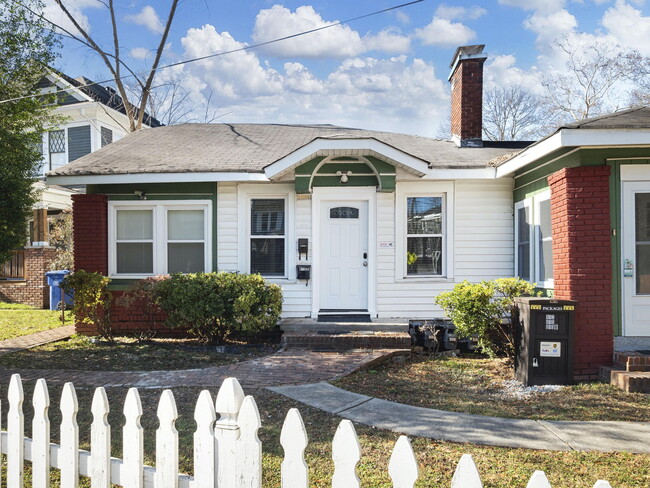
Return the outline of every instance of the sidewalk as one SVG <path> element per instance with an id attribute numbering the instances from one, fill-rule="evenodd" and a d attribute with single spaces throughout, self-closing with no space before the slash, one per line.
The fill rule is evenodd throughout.
<path id="1" fill-rule="evenodd" d="M 406 405 L 370 397 L 340 389 L 328 383 L 322 382 L 308 385 L 271 387 L 271 390 L 300 402 L 361 424 L 414 436 L 430 438 L 435 440 L 519 448 L 567 451 L 571 450 L 613 452 L 650 453 L 650 423 L 620 422 L 569 422 L 498 418 L 444 411 Z"/>

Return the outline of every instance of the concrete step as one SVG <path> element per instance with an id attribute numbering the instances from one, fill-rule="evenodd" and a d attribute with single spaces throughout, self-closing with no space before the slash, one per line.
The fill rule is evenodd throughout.
<path id="1" fill-rule="evenodd" d="M 334 350 L 365 349 L 410 349 L 411 341 L 410 336 L 405 332 L 359 331 L 339 331 L 325 330 L 323 331 L 285 331 L 282 337 L 282 344 L 285 349 Z"/>
<path id="2" fill-rule="evenodd" d="M 610 367 L 602 366 L 599 371 L 599 375 L 602 380 L 623 390 L 630 393 L 650 393 L 650 371 L 627 371 L 621 368 Z"/>

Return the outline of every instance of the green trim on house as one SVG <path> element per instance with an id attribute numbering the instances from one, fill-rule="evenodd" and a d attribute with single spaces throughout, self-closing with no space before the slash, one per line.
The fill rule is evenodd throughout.
<path id="1" fill-rule="evenodd" d="M 548 155 L 532 164 L 518 170 L 515 174 L 514 202 L 521 201 L 543 191 L 548 188 L 547 176 L 564 168 L 583 166 L 595 166 L 606 165 L 611 167 L 609 186 L 610 190 L 610 216 L 611 232 L 612 268 L 612 309 L 614 329 L 614 335 L 622 336 L 622 287 L 621 279 L 622 273 L 621 264 L 622 260 L 621 239 L 621 185 L 620 166 L 634 164 L 650 164 L 649 149 L 645 147 L 626 147 L 624 148 L 565 148 Z M 544 292 L 549 290 L 539 289 Z"/>
<path id="2" fill-rule="evenodd" d="M 109 201 L 140 201 L 140 197 L 134 193 L 140 191 L 144 192 L 148 201 L 167 200 L 211 200 L 212 204 L 212 271 L 217 271 L 218 250 L 217 237 L 217 184 L 213 182 L 206 182 L 202 183 L 168 183 L 101 185 L 88 185 L 85 191 L 89 194 L 106 194 Z"/>
<path id="3" fill-rule="evenodd" d="M 312 187 L 371 186 L 376 186 L 380 192 L 394 192 L 396 184 L 396 174 L 394 166 L 371 156 L 366 156 L 362 158 L 358 158 L 347 156 L 342 156 L 330 159 L 327 163 L 321 165 L 325 157 L 319 156 L 295 168 L 295 191 L 299 194 L 309 194 Z M 342 183 L 340 177 L 335 174 L 340 171 L 349 173 L 347 183 Z"/>

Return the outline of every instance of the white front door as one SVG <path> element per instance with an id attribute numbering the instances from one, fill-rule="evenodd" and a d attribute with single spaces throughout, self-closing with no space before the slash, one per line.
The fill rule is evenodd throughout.
<path id="1" fill-rule="evenodd" d="M 623 275 L 622 279 L 623 331 L 623 336 L 650 336 L 650 182 L 625 182 L 622 187 L 622 263 Z"/>
<path id="2" fill-rule="evenodd" d="M 320 219 L 321 223 L 320 272 L 320 311 L 364 311 L 368 309 L 368 206 L 368 201 L 321 201 Z"/>

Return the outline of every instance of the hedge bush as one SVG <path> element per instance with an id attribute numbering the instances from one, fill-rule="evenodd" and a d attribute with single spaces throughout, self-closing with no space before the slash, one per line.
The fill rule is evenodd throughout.
<path id="1" fill-rule="evenodd" d="M 515 326 L 511 319 L 515 307 L 514 298 L 521 296 L 532 296 L 535 292 L 535 285 L 518 278 L 501 278 L 491 281 L 483 281 L 479 283 L 472 283 L 464 281 L 455 285 L 452 291 L 441 293 L 435 298 L 435 303 L 442 307 L 445 313 L 452 321 L 456 327 L 458 335 L 465 336 L 475 334 L 479 335 L 479 345 L 483 351 L 491 356 L 504 354 L 514 360 L 516 335 Z"/>
<path id="2" fill-rule="evenodd" d="M 113 341 L 112 325 L 110 315 L 110 309 L 112 301 L 112 296 L 108 289 L 110 278 L 106 277 L 99 273 L 82 270 L 78 270 L 66 276 L 61 283 L 61 288 L 65 291 L 74 289 L 74 303 L 72 311 L 77 323 L 89 324 L 95 329 L 100 337 L 109 341 Z"/>
<path id="3" fill-rule="evenodd" d="M 253 333 L 271 329 L 276 326 L 282 309 L 282 291 L 278 285 L 268 283 L 259 275 L 220 272 L 216 273 L 175 274 L 154 284 L 153 293 L 158 304 L 168 315 L 165 325 L 172 328 L 184 327 L 193 335 L 202 340 L 213 343 L 222 342 L 234 332 Z"/>

